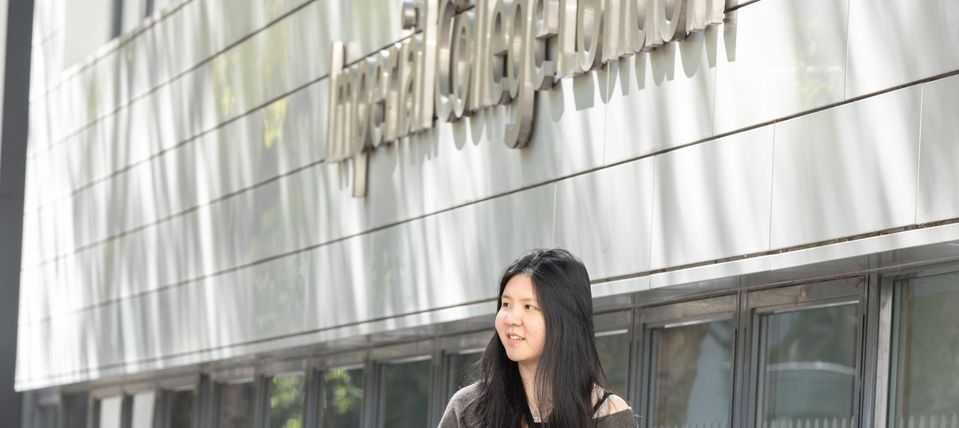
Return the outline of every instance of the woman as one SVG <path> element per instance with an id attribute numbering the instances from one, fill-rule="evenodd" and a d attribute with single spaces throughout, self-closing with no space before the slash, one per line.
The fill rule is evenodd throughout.
<path id="1" fill-rule="evenodd" d="M 482 372 L 479 381 L 458 391 L 452 398 L 440 423 L 440 428 L 463 427 L 509 427 L 514 428 L 547 426 L 553 428 L 601 427 L 605 428 L 636 427 L 636 419 L 626 402 L 605 390 L 606 380 L 595 346 L 590 285 L 586 267 L 567 250 L 535 250 L 515 261 L 503 274 L 499 287 L 499 308 L 495 322 L 496 333 L 489 343 L 482 359 Z"/>

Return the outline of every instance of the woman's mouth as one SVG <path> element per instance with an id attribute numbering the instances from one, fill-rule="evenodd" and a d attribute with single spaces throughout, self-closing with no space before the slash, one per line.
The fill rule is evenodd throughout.
<path id="1" fill-rule="evenodd" d="M 522 336 L 514 334 L 509 334 L 507 335 L 508 343 L 511 344 L 517 344 L 522 342 L 526 339 Z"/>

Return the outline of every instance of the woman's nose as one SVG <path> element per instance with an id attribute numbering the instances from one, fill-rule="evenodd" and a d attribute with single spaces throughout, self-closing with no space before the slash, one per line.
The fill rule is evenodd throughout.
<path id="1" fill-rule="evenodd" d="M 507 317 L 507 322 L 512 325 L 521 325 L 522 322 L 521 317 L 516 311 L 510 311 Z"/>

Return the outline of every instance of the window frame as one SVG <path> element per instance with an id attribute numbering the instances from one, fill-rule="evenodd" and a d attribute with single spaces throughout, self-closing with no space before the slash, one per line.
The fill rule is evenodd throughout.
<path id="1" fill-rule="evenodd" d="M 309 395 L 312 370 L 307 360 L 300 358 L 276 361 L 272 361 L 258 366 L 255 371 L 256 403 L 256 415 L 255 427 L 269 428 L 272 408 L 271 401 L 273 391 L 272 381 L 275 377 L 299 375 L 304 378 L 303 400 L 301 416 L 302 426 L 309 426 L 307 419 L 312 412 L 308 408 L 311 401 Z"/>
<path id="2" fill-rule="evenodd" d="M 860 426 L 863 414 L 862 402 L 864 386 L 863 382 L 866 365 L 863 357 L 867 291 L 869 282 L 867 276 L 857 275 L 825 280 L 804 282 L 800 284 L 746 291 L 741 294 L 740 327 L 740 336 L 738 369 L 740 374 L 741 387 L 734 396 L 734 400 L 738 397 L 741 402 L 736 408 L 741 412 L 738 417 L 734 416 L 734 426 L 753 428 L 757 427 L 758 412 L 761 405 L 759 401 L 760 360 L 761 348 L 761 317 L 768 315 L 844 305 L 856 305 L 857 324 L 856 329 L 856 341 L 854 349 L 856 377 L 854 381 L 852 426 Z M 852 290 L 839 288 L 839 286 L 854 283 Z"/>
<path id="3" fill-rule="evenodd" d="M 924 278 L 944 275 L 959 274 L 959 265 L 955 261 L 942 264 L 927 265 L 908 272 L 883 277 L 880 282 L 878 305 L 878 349 L 876 353 L 876 380 L 872 408 L 872 413 L 877 426 L 888 426 L 890 421 L 895 421 L 897 414 L 896 407 L 898 403 L 897 390 L 901 336 L 903 294 L 912 281 Z"/>
<path id="4" fill-rule="evenodd" d="M 635 327 L 636 311 L 628 308 L 626 309 L 618 309 L 593 314 L 594 330 L 594 340 L 605 336 L 623 334 L 628 342 L 627 347 L 627 381 L 625 389 L 622 393 L 625 394 L 624 398 L 629 404 L 635 395 L 632 391 L 633 386 L 636 382 L 634 374 L 637 373 L 633 363 L 633 357 L 635 344 L 636 340 L 635 335 Z"/>
<path id="5" fill-rule="evenodd" d="M 366 426 L 368 394 L 368 384 L 367 380 L 370 376 L 368 360 L 369 350 L 363 349 L 361 350 L 346 351 L 318 356 L 309 360 L 307 364 L 308 375 L 307 382 L 307 393 L 306 398 L 308 402 L 305 408 L 304 427 L 318 427 L 323 418 L 323 407 L 321 403 L 323 396 L 323 374 L 330 370 L 363 368 L 364 372 L 363 387 L 363 400 L 360 406 L 360 426 Z"/>
<path id="6" fill-rule="evenodd" d="M 454 356 L 476 352 L 484 352 L 487 345 L 495 333 L 494 327 L 477 331 L 442 337 L 439 339 L 436 352 L 440 357 L 442 364 L 440 372 L 441 378 L 437 386 L 438 391 L 433 394 L 437 396 L 434 405 L 435 423 L 438 423 L 448 403 L 448 398 L 455 393 L 450 386 L 451 380 L 451 360 Z"/>
<path id="7" fill-rule="evenodd" d="M 725 320 L 732 320 L 734 325 L 734 340 L 732 352 L 731 382 L 732 386 L 730 409 L 730 425 L 733 421 L 736 398 L 736 367 L 738 335 L 737 317 L 738 301 L 737 294 L 722 295 L 668 303 L 663 303 L 653 306 L 637 308 L 635 312 L 633 334 L 635 346 L 631 358 L 636 371 L 632 372 L 630 377 L 632 397 L 637 397 L 632 402 L 641 417 L 640 427 L 650 427 L 651 404 L 653 381 L 652 366 L 653 354 L 653 330 L 693 325 Z M 638 377 L 632 374 L 639 373 Z"/>
<path id="8" fill-rule="evenodd" d="M 381 419 L 385 408 L 385 398 L 383 394 L 384 378 L 383 370 L 385 366 L 427 360 L 431 361 L 431 378 L 427 401 L 427 417 L 428 425 L 438 423 L 437 404 L 438 377 L 442 378 L 442 357 L 438 362 L 436 357 L 441 356 L 437 346 L 439 341 L 433 340 L 424 340 L 389 346 L 384 346 L 370 349 L 367 362 L 368 372 L 373 376 L 364 376 L 364 397 L 372 397 L 364 405 L 365 419 L 362 426 L 367 426 L 381 428 L 383 423 Z"/>
<path id="9" fill-rule="evenodd" d="M 251 402 L 253 409 L 252 423 L 255 428 L 262 428 L 262 382 L 262 377 L 253 366 L 232 368 L 211 372 L 209 378 L 209 392 L 208 409 L 203 420 L 208 422 L 208 425 L 200 425 L 212 428 L 221 428 L 223 424 L 222 416 L 223 402 L 223 388 L 228 385 L 251 383 L 253 388 L 253 395 Z"/>

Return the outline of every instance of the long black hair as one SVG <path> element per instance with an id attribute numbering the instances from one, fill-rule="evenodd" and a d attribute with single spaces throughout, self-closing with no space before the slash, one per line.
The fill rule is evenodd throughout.
<path id="1" fill-rule="evenodd" d="M 608 386 L 596 349 L 589 276 L 583 263 L 566 250 L 558 249 L 543 250 L 538 248 L 523 256 L 507 267 L 500 280 L 498 306 L 501 302 L 503 292 L 509 280 L 517 274 L 527 274 L 531 279 L 534 291 L 545 319 L 546 337 L 544 348 L 538 364 L 535 383 L 538 411 L 546 425 L 553 428 L 580 427 L 593 426 L 592 413 L 592 392 L 595 385 Z M 509 359 L 498 334 L 494 333 L 481 360 L 482 372 L 479 381 L 480 393 L 469 408 L 483 427 L 521 427 L 529 406 L 517 363 Z"/>

